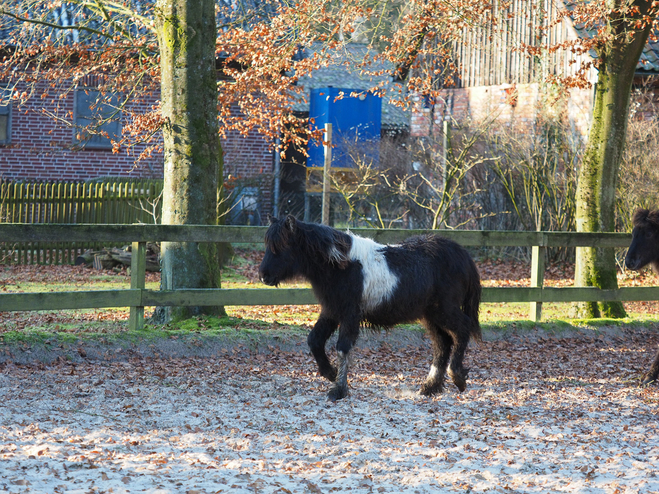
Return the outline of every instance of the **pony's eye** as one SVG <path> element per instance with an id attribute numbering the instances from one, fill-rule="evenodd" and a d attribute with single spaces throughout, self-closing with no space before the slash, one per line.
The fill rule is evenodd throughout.
<path id="1" fill-rule="evenodd" d="M 653 231 L 649 230 L 645 232 L 645 238 L 652 238 L 653 236 Z"/>

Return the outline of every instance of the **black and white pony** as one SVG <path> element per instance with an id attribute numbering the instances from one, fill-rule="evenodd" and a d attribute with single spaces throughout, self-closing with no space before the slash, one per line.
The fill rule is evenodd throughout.
<path id="1" fill-rule="evenodd" d="M 638 209 L 633 216 L 633 222 L 632 241 L 625 257 L 625 264 L 628 269 L 633 270 L 640 270 L 650 264 L 655 274 L 659 275 L 659 210 Z M 642 379 L 642 385 L 656 382 L 659 375 L 659 350 L 650 368 L 645 374 Z"/>
<path id="2" fill-rule="evenodd" d="M 412 237 L 398 245 L 381 245 L 369 239 L 321 225 L 305 223 L 290 216 L 271 222 L 265 237 L 266 252 L 259 269 L 260 278 L 266 285 L 277 286 L 282 282 L 300 277 L 309 281 L 321 306 L 321 313 L 307 340 L 322 376 L 335 383 L 327 396 L 332 402 L 347 396 L 348 356 L 358 337 L 361 322 L 376 327 L 386 327 L 419 319 L 423 322 L 434 345 L 434 354 L 430 372 L 420 391 L 424 396 L 442 392 L 446 371 L 460 391 L 465 391 L 468 371 L 463 365 L 463 358 L 470 339 L 481 340 L 481 332 L 478 317 L 481 294 L 480 278 L 475 264 L 465 249 L 453 241 L 434 235 Z M 339 328 L 337 346 L 338 370 L 332 366 L 325 351 L 326 341 Z"/>

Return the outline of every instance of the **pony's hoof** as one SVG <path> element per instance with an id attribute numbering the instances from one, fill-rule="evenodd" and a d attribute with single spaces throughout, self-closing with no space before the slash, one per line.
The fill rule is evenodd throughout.
<path id="1" fill-rule="evenodd" d="M 420 387 L 419 393 L 424 396 L 430 396 L 442 393 L 443 389 L 442 383 L 430 383 L 426 382 Z"/>
<path id="2" fill-rule="evenodd" d="M 467 385 L 466 378 L 467 380 L 468 369 L 464 369 L 462 373 L 454 373 L 449 370 L 449 375 L 456 386 L 460 392 L 465 392 Z"/>
<path id="3" fill-rule="evenodd" d="M 327 396 L 328 400 L 334 402 L 341 399 L 345 398 L 348 394 L 348 387 L 343 387 L 336 386 L 331 388 Z"/>
<path id="4" fill-rule="evenodd" d="M 320 372 L 321 376 L 332 382 L 336 381 L 337 374 L 337 370 L 333 367 L 329 366 L 331 367 L 329 367 L 325 369 L 321 369 Z"/>
<path id="5" fill-rule="evenodd" d="M 644 375 L 640 384 L 639 387 L 645 387 L 650 385 L 656 382 L 656 376 L 648 375 Z"/>

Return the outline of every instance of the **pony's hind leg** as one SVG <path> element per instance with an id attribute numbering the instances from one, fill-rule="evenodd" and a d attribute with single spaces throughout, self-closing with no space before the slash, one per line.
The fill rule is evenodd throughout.
<path id="1" fill-rule="evenodd" d="M 428 396 L 439 393 L 443 391 L 444 378 L 449 360 L 453 343 L 452 338 L 439 327 L 428 322 L 428 331 L 433 343 L 433 359 L 429 373 L 419 392 L 423 395 Z"/>
<path id="2" fill-rule="evenodd" d="M 465 391 L 466 387 L 466 382 L 469 370 L 463 366 L 463 360 L 470 338 L 470 333 L 469 329 L 471 323 L 470 318 L 460 311 L 455 310 L 449 317 L 454 323 L 453 328 L 447 328 L 450 332 L 454 340 L 454 344 L 449 366 L 448 373 L 451 378 L 460 391 Z"/>
<path id="3" fill-rule="evenodd" d="M 325 349 L 326 342 L 338 326 L 338 322 L 330 318 L 325 317 L 322 313 L 308 336 L 307 341 L 309 347 L 317 363 L 320 375 L 333 382 L 336 380 L 337 370 L 331 364 L 327 356 Z"/>
<path id="4" fill-rule="evenodd" d="M 469 340 L 469 335 L 460 334 L 456 335 L 456 341 L 448 370 L 449 375 L 456 386 L 462 393 L 466 388 L 466 383 L 469 371 L 469 369 L 463 366 L 463 362 L 464 354 L 467 348 Z"/>

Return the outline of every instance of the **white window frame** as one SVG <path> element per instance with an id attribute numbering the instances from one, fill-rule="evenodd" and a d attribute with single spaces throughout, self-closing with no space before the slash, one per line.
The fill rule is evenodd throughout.
<path id="1" fill-rule="evenodd" d="M 10 99 L 11 95 L 11 90 L 7 87 L 0 86 L 0 116 L 7 116 L 7 120 L 6 139 L 0 139 L 0 146 L 5 146 L 11 144 L 12 126 L 12 104 Z M 6 99 L 8 100 L 8 104 L 2 104 Z"/>

